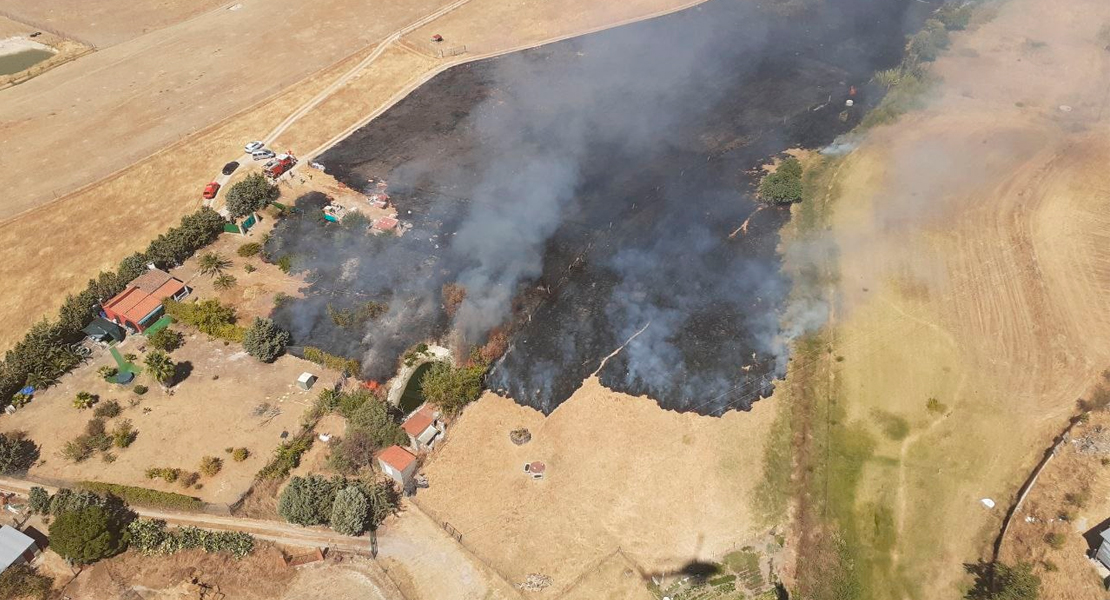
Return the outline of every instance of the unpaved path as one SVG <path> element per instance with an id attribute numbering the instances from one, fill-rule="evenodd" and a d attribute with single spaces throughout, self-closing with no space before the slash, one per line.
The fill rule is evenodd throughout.
<path id="1" fill-rule="evenodd" d="M 153 519 L 160 519 L 175 525 L 188 525 L 214 530 L 247 532 L 257 538 L 289 546 L 312 547 L 328 547 L 340 550 L 365 554 L 369 554 L 371 549 L 369 537 L 356 538 L 335 533 L 324 529 L 303 527 L 272 521 L 177 511 L 159 510 L 136 506 L 131 506 L 132 510 L 142 517 Z M 54 494 L 58 487 L 5 477 L 0 479 L 0 491 L 9 492 L 25 497 L 33 486 L 41 487 Z"/>

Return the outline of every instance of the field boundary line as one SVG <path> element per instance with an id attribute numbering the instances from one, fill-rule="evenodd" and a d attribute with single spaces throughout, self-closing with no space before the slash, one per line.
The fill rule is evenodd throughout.
<path id="1" fill-rule="evenodd" d="M 382 105 L 315 149 L 302 155 L 308 160 L 313 160 L 394 106 L 420 86 L 449 69 L 460 65 L 536 48 L 551 44 L 665 16 L 695 7 L 708 0 L 692 0 L 681 5 L 603 25 L 534 42 L 527 43 L 504 49 L 478 54 L 464 54 L 459 58 L 450 59 L 421 74 L 392 96 Z"/>

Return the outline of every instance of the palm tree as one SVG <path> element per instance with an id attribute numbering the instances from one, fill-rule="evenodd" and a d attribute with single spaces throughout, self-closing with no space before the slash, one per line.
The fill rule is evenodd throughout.
<path id="1" fill-rule="evenodd" d="M 198 261 L 200 273 L 211 276 L 221 273 L 232 265 L 232 262 L 219 254 L 214 252 L 208 252 L 201 256 Z"/>
<path id="2" fill-rule="evenodd" d="M 146 355 L 144 363 L 146 368 L 146 372 L 157 381 L 166 390 L 166 384 L 173 378 L 176 369 L 175 365 L 166 353 L 160 350 L 154 350 Z"/>
<path id="3" fill-rule="evenodd" d="M 226 290 L 235 286 L 237 282 L 236 278 L 232 275 L 228 274 L 221 274 L 215 278 L 214 283 L 215 290 Z"/>

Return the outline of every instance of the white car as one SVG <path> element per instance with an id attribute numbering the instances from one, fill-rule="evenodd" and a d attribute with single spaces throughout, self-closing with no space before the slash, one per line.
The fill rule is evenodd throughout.
<path id="1" fill-rule="evenodd" d="M 244 149 L 248 154 L 252 154 L 257 151 L 263 149 L 265 145 L 263 141 L 252 141 L 245 145 Z"/>
<path id="2" fill-rule="evenodd" d="M 261 149 L 255 151 L 251 153 L 252 158 L 256 161 L 261 160 L 270 159 L 275 157 L 275 153 L 271 150 L 267 149 Z"/>

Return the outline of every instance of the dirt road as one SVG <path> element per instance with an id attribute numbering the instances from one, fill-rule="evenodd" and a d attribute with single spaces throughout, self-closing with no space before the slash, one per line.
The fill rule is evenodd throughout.
<path id="1" fill-rule="evenodd" d="M 358 50 L 372 45 L 447 5 L 445 0 L 355 2 L 339 0 L 294 4 L 272 0 L 245 0 L 234 10 L 214 10 L 99 51 L 45 73 L 23 84 L 0 92 L 0 137 L 7 145 L 0 166 L 6 175 L 7 199 L 0 208 L 0 218 L 6 219 L 105 177 L 218 122 L 255 105 Z M 76 160 L 56 160 L 60 152 Z M 127 12 L 122 2 L 114 10 Z"/>
<path id="2" fill-rule="evenodd" d="M 320 528 L 309 528 L 277 522 L 207 514 L 160 510 L 134 506 L 132 510 L 142 517 L 153 519 L 160 519 L 175 525 L 190 525 L 205 529 L 246 532 L 260 539 L 295 547 L 328 547 L 344 551 L 369 554 L 371 550 L 371 543 L 368 537 L 356 538 L 339 534 Z M 25 498 L 32 486 L 42 487 L 52 494 L 58 491 L 56 487 L 5 477 L 0 479 L 0 491 L 13 492 Z"/>

